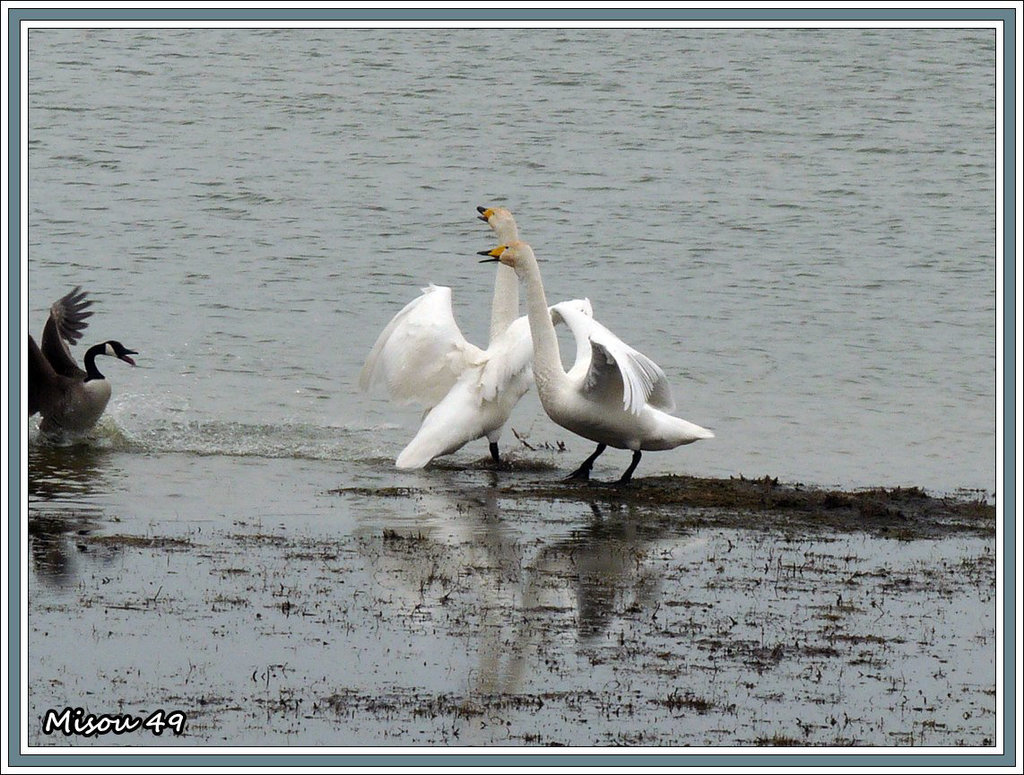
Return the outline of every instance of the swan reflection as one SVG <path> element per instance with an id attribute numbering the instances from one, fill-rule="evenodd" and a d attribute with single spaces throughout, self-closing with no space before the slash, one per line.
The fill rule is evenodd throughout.
<path id="1" fill-rule="evenodd" d="M 468 640 L 469 669 L 467 690 L 474 695 L 514 695 L 527 691 L 539 675 L 539 662 L 558 663 L 558 647 L 584 648 L 610 637 L 615 620 L 656 608 L 659 583 L 646 561 L 652 536 L 641 527 L 640 516 L 632 506 L 581 506 L 578 510 L 559 503 L 557 513 L 536 515 L 532 509 L 545 507 L 540 501 L 526 504 L 504 497 L 498 485 L 416 490 L 410 500 L 396 499 L 394 512 L 382 519 L 381 500 L 366 505 L 374 511 L 361 528 L 366 539 L 361 543 L 383 605 L 411 612 L 426 622 L 437 616 Z"/>

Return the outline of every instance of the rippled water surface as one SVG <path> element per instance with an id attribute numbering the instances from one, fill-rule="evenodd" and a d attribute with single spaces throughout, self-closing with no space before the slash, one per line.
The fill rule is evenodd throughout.
<path id="1" fill-rule="evenodd" d="M 95 310 L 83 344 L 114 337 L 139 352 L 137 369 L 104 361 L 115 395 L 93 439 L 67 448 L 30 441 L 30 518 L 37 529 L 32 581 L 38 592 L 113 577 L 65 556 L 54 561 L 40 536 L 76 529 L 163 535 L 175 524 L 191 541 L 208 521 L 215 534 L 237 521 L 353 535 L 390 530 L 388 506 L 326 495 L 333 487 L 406 488 L 431 493 L 481 485 L 486 442 L 472 443 L 433 471 L 399 474 L 392 461 L 418 426 L 419 412 L 357 391 L 357 373 L 380 328 L 428 282 L 453 286 L 457 319 L 470 342 L 485 341 L 494 271 L 475 255 L 495 242 L 474 207 L 508 205 L 538 255 L 549 300 L 590 297 L 598 319 L 661 365 L 674 387 L 679 415 L 714 430 L 716 439 L 644 457 L 637 475 L 765 476 L 826 487 L 918 486 L 932 492 L 995 491 L 995 37 L 987 30 L 657 30 L 33 29 L 29 39 L 29 330 L 39 336 L 50 303 L 78 284 L 93 294 Z M 550 423 L 532 394 L 516 410 L 501 445 L 521 468 L 500 475 L 554 478 L 575 467 L 593 446 Z M 629 459 L 613 449 L 594 468 L 599 479 L 617 478 Z M 572 512 L 555 537 L 572 536 L 585 516 Z"/>
<path id="2" fill-rule="evenodd" d="M 117 393 L 111 415 L 123 432 L 157 450 L 211 444 L 206 423 L 216 422 L 225 453 L 245 442 L 223 437 L 225 428 L 288 453 L 306 444 L 278 428 L 305 424 L 351 436 L 337 464 L 352 473 L 368 456 L 394 457 L 419 419 L 356 391 L 355 376 L 376 333 L 427 282 L 454 286 L 457 317 L 470 341 L 485 340 L 493 269 L 476 264 L 475 252 L 492 246 L 491 232 L 474 218 L 476 204 L 507 204 L 540 257 L 550 299 L 590 297 L 598 318 L 661 365 L 674 383 L 680 415 L 716 430 L 715 442 L 648 457 L 641 472 L 766 473 L 815 484 L 916 485 L 938 490 L 994 487 L 995 296 L 993 39 L 989 32 L 957 30 L 709 31 L 35 30 L 30 40 L 30 329 L 40 330 L 49 304 L 76 283 L 93 293 L 97 303 L 89 337 L 120 337 L 142 353 L 134 373 L 110 365 Z M 577 454 L 589 447 L 550 424 L 529 401 L 512 424 L 538 441 L 566 440 Z"/>

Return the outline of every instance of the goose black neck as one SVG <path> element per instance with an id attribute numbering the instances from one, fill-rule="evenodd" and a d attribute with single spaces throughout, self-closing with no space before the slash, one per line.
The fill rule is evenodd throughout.
<path id="1" fill-rule="evenodd" d="M 102 343 L 93 346 L 87 350 L 84 359 L 86 370 L 86 376 L 85 381 L 97 379 L 105 379 L 104 375 L 100 373 L 95 363 L 96 355 L 105 354 L 106 344 Z"/>

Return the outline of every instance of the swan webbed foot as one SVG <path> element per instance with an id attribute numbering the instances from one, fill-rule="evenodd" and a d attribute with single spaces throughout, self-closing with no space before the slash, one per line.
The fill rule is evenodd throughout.
<path id="1" fill-rule="evenodd" d="M 565 477 L 565 481 L 589 481 L 590 477 L 591 466 L 581 465 L 580 467 L 570 474 Z"/>
<path id="2" fill-rule="evenodd" d="M 605 443 L 599 443 L 594 453 L 583 462 L 578 469 L 568 476 L 567 480 L 589 481 L 592 468 L 595 461 L 606 449 Z"/>
<path id="3" fill-rule="evenodd" d="M 641 450 L 637 450 L 633 452 L 633 457 L 630 465 L 619 480 L 615 484 L 616 487 L 625 487 L 630 483 L 632 476 L 641 459 Z"/>
<path id="4" fill-rule="evenodd" d="M 489 446 L 491 461 L 491 470 L 496 471 L 507 471 L 512 470 L 513 466 L 508 459 L 504 459 L 500 456 L 497 442 L 491 442 Z"/>

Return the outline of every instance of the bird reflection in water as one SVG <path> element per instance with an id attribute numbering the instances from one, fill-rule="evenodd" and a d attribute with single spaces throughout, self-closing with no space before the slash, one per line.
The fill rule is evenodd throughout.
<path id="1" fill-rule="evenodd" d="M 91 531 L 104 514 L 103 506 L 92 498 L 110 489 L 108 457 L 111 452 L 85 440 L 71 445 L 59 446 L 42 442 L 29 443 L 28 452 L 28 548 L 33 570 L 41 581 L 61 588 L 73 583 L 76 577 L 77 535 Z"/>
<path id="2" fill-rule="evenodd" d="M 620 505 L 605 508 L 608 514 L 604 515 L 596 503 L 590 503 L 593 519 L 570 537 L 547 549 L 542 558 L 546 563 L 567 566 L 572 574 L 575 588 L 578 630 L 580 637 L 586 640 L 594 639 L 606 633 L 616 614 L 626 610 L 645 609 L 655 607 L 658 587 L 656 576 L 645 568 L 644 561 L 648 551 L 637 529 L 639 521 L 634 508 Z"/>
<path id="3" fill-rule="evenodd" d="M 574 522 L 580 526 L 565 533 L 566 513 L 559 513 L 557 523 L 523 516 L 523 505 L 502 498 L 496 473 L 492 486 L 466 488 L 460 483 L 444 489 L 416 491 L 414 515 L 406 515 L 385 531 L 384 550 L 369 558 L 375 578 L 387 583 L 388 605 L 430 616 L 429 610 L 438 598 L 444 607 L 450 594 L 473 598 L 462 625 L 471 633 L 478 664 L 469 678 L 471 692 L 483 695 L 516 694 L 525 691 L 540 652 L 546 652 L 555 640 L 572 631 L 581 647 L 607 636 L 616 618 L 655 608 L 659 583 L 645 563 L 648 540 L 635 509 L 628 505 L 600 507 L 592 503 Z M 378 501 L 374 507 L 377 520 L 380 515 Z M 547 527 L 560 531 L 552 536 Z M 559 503 L 558 509 L 573 508 Z"/>

